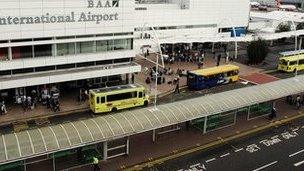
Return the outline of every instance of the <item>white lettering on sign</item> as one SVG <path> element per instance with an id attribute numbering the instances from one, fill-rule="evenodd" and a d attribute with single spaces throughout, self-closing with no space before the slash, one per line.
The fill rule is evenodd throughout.
<path id="1" fill-rule="evenodd" d="M 0 25 L 15 25 L 34 24 L 55 23 L 62 23 L 83 22 L 96 22 L 94 23 L 99 24 L 103 21 L 111 21 L 118 20 L 118 15 L 120 15 L 116 12 L 108 13 L 96 13 L 94 14 L 90 12 L 80 12 L 80 16 L 76 18 L 76 12 L 73 11 L 63 15 L 51 15 L 50 13 L 46 13 L 42 15 L 36 16 L 0 16 Z M 92 8 L 115 8 L 119 7 L 119 0 L 88 0 L 87 7 L 87 8 L 91 9 Z"/>
<path id="2" fill-rule="evenodd" d="M 259 151 L 261 148 L 259 147 L 255 144 L 250 144 L 252 145 L 248 145 L 246 148 L 246 152 L 247 151 L 251 153 Z"/>

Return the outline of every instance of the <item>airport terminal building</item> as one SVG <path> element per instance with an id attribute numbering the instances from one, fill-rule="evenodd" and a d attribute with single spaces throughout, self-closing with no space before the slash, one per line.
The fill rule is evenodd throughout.
<path id="1" fill-rule="evenodd" d="M 87 84 L 101 86 L 110 86 L 120 82 L 128 83 L 132 82 L 132 75 L 141 71 L 141 66 L 134 62 L 135 55 L 140 52 L 141 47 L 147 44 L 147 39 L 153 39 L 157 33 L 159 39 L 164 39 L 180 36 L 184 37 L 191 36 L 202 36 L 211 37 L 216 35 L 224 30 L 228 30 L 228 36 L 230 36 L 229 30 L 233 27 L 245 30 L 248 25 L 249 17 L 249 0 L 240 1 L 236 0 L 132 0 L 29 0 L 22 1 L 16 0 L 0 1 L 0 85 L 1 95 L 16 95 L 23 94 L 32 89 L 39 89 L 51 86 L 83 86 Z M 152 34 L 151 26 L 156 33 Z"/>

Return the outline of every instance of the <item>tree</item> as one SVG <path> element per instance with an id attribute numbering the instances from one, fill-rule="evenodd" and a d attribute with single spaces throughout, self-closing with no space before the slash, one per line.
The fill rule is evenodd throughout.
<path id="1" fill-rule="evenodd" d="M 291 28 L 289 24 L 285 23 L 280 23 L 282 24 L 279 24 L 277 28 L 276 33 L 287 32 L 287 31 L 291 31 Z"/>
<path id="2" fill-rule="evenodd" d="M 296 30 L 300 30 L 304 29 L 304 22 L 301 22 L 303 23 L 299 23 L 296 27 Z"/>
<path id="3" fill-rule="evenodd" d="M 269 51 L 267 43 L 265 40 L 260 39 L 255 41 L 250 42 L 248 46 L 247 47 L 248 62 L 248 64 L 258 64 L 264 61 Z"/>

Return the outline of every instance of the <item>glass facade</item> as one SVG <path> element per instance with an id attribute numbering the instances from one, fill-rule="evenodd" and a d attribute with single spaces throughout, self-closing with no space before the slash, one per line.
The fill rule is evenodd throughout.
<path id="1" fill-rule="evenodd" d="M 76 45 L 76 54 L 87 53 L 92 53 L 94 52 L 94 48 L 93 45 L 94 47 L 94 42 L 92 41 L 88 42 L 77 42 Z"/>
<path id="2" fill-rule="evenodd" d="M 34 46 L 34 57 L 39 57 L 48 56 L 52 56 L 52 45 L 36 45 L 38 46 Z"/>
<path id="3" fill-rule="evenodd" d="M 0 48 L 0 60 L 8 60 L 8 48 Z"/>
<path id="4" fill-rule="evenodd" d="M 71 55 L 75 54 L 75 43 L 64 43 L 60 44 L 57 44 L 57 56 Z"/>

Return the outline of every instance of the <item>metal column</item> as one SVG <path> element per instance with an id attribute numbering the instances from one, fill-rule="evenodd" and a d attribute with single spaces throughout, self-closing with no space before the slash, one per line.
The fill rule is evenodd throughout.
<path id="1" fill-rule="evenodd" d="M 56 162 L 55 164 L 56 160 L 55 162 L 55 156 L 53 154 L 53 171 L 56 171 Z"/>
<path id="2" fill-rule="evenodd" d="M 205 135 L 207 128 L 207 117 L 206 115 L 204 122 L 204 127 L 203 132 Z"/>
<path id="3" fill-rule="evenodd" d="M 126 155 L 129 155 L 129 137 L 127 137 L 126 144 Z"/>
<path id="4" fill-rule="evenodd" d="M 156 131 L 157 130 L 153 129 L 152 141 L 155 142 L 156 138 Z"/>
<path id="5" fill-rule="evenodd" d="M 106 161 L 108 157 L 108 143 L 107 142 L 103 142 L 103 160 Z"/>

